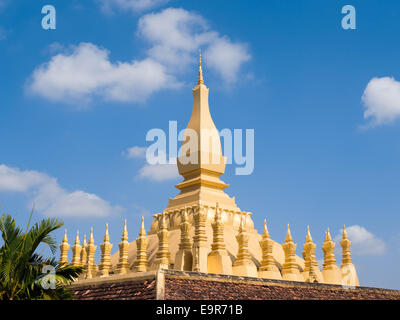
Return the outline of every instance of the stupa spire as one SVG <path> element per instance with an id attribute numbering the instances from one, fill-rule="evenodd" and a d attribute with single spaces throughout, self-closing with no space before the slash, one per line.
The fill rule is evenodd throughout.
<path id="1" fill-rule="evenodd" d="M 144 218 L 142 215 L 141 222 L 141 226 L 139 234 L 139 236 L 146 236 L 146 233 L 144 223 Z"/>
<path id="2" fill-rule="evenodd" d="M 266 218 L 264 221 L 264 223 L 263 238 L 267 238 L 269 239 L 270 237 L 267 226 Z"/>
<path id="3" fill-rule="evenodd" d="M 200 84 L 204 84 L 204 82 L 202 70 L 202 59 L 201 50 L 199 50 L 199 62 L 198 79 L 197 84 L 200 85 Z"/>
<path id="4" fill-rule="evenodd" d="M 270 236 L 268 231 L 267 226 L 266 220 L 264 220 L 264 229 L 261 242 L 259 242 L 262 250 L 262 256 L 261 265 L 258 272 L 259 277 L 263 278 L 278 279 L 282 279 L 281 273 L 275 263 L 273 255 L 273 251 L 274 243 Z"/>
<path id="5" fill-rule="evenodd" d="M 307 226 L 307 233 L 305 239 L 303 255 L 305 262 L 305 267 L 303 271 L 303 275 L 305 280 L 309 282 L 323 282 L 322 275 L 318 267 L 318 263 L 316 260 L 315 252 L 316 246 L 312 239 L 309 226 Z"/>
<path id="6" fill-rule="evenodd" d="M 111 268 L 111 256 L 110 258 L 111 250 L 113 245 L 109 242 L 110 238 L 109 240 L 108 224 L 106 224 L 106 229 L 104 237 L 104 242 L 100 245 L 101 251 L 101 261 L 99 267 L 101 274 L 102 278 L 103 277 L 109 276 L 109 272 Z"/>
<path id="7" fill-rule="evenodd" d="M 60 265 L 64 264 L 68 264 L 68 251 L 70 247 L 70 246 L 68 243 L 67 233 L 67 229 L 65 229 L 64 237 L 60 246 L 60 258 L 59 263 Z"/>
<path id="8" fill-rule="evenodd" d="M 136 240 L 137 251 L 137 255 L 136 260 L 134 264 L 134 269 L 138 272 L 143 272 L 147 271 L 147 266 L 148 262 L 147 257 L 147 248 L 148 240 L 146 236 L 146 233 L 144 223 L 144 218 L 142 215 L 141 224 L 141 228 L 139 233 L 139 237 Z"/>
<path id="9" fill-rule="evenodd" d="M 77 231 L 77 233 L 75 241 L 74 246 L 72 246 L 72 252 L 73 252 L 71 264 L 73 266 L 80 266 L 81 260 L 80 254 L 82 249 L 81 244 L 80 246 L 79 231 Z"/>
<path id="10" fill-rule="evenodd" d="M 202 58 L 200 52 L 199 57 L 198 77 L 197 82 L 193 90 L 193 105 L 191 117 L 184 133 L 182 145 L 179 156 L 177 160 L 178 172 L 185 179 L 176 186 L 181 192 L 174 198 L 169 201 L 167 210 L 181 210 L 185 205 L 190 206 L 197 205 L 201 199 L 207 206 L 214 206 L 215 202 L 218 201 L 221 208 L 235 211 L 239 211 L 235 202 L 234 198 L 229 197 L 223 190 L 229 186 L 218 178 L 225 172 L 226 161 L 226 157 L 223 156 L 219 132 L 215 125 L 210 112 L 209 101 L 209 90 L 204 83 L 202 68 Z"/>
<path id="11" fill-rule="evenodd" d="M 312 242 L 312 237 L 310 231 L 309 226 L 307 226 L 306 243 L 307 242 Z"/>
<path id="12" fill-rule="evenodd" d="M 291 235 L 289 223 L 287 226 L 287 232 L 285 240 L 285 242 L 292 242 L 293 240 Z"/>

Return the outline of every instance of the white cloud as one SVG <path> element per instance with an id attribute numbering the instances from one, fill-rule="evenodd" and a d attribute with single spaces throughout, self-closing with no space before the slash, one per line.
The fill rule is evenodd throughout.
<path id="1" fill-rule="evenodd" d="M 16 168 L 9 167 L 4 164 L 0 166 L 0 192 L 19 192 L 31 197 L 35 204 L 35 209 L 46 216 L 69 217 L 104 217 L 120 211 L 121 207 L 113 207 L 106 201 L 94 194 L 87 193 L 79 190 L 71 192 L 67 191 L 60 186 L 55 178 L 49 176 L 43 173 L 35 171 L 23 171 Z"/>
<path id="2" fill-rule="evenodd" d="M 139 12 L 155 8 L 160 6 L 169 2 L 169 0 L 97 0 L 101 5 L 102 10 L 106 12 L 112 12 L 114 8 L 119 8 L 117 9 L 135 12 Z"/>
<path id="3" fill-rule="evenodd" d="M 250 56 L 247 52 L 246 46 L 242 44 L 232 43 L 227 39 L 221 38 L 216 41 L 210 46 L 206 52 L 206 57 L 208 57 L 208 62 L 210 66 L 216 69 L 227 82 L 233 82 L 235 81 L 241 65 L 250 59 Z"/>
<path id="4" fill-rule="evenodd" d="M 208 23 L 199 15 L 182 9 L 169 8 L 157 13 L 151 13 L 140 18 L 138 25 L 138 34 L 148 41 L 152 47 L 147 51 L 151 57 L 171 67 L 179 67 L 182 69 L 186 68 L 189 63 L 193 62 L 199 48 L 217 39 L 218 33 L 208 30 Z"/>
<path id="5" fill-rule="evenodd" d="M 178 170 L 176 164 L 155 164 L 151 165 L 147 164 L 145 166 L 141 168 L 139 172 L 139 176 L 143 178 L 146 178 L 153 181 L 160 182 L 173 179 L 177 179 L 179 176 Z"/>
<path id="6" fill-rule="evenodd" d="M 179 86 L 173 77 L 167 74 L 163 65 L 151 59 L 146 59 L 129 63 L 118 62 L 114 63 L 110 62 L 108 51 L 90 43 L 82 43 L 72 49 L 72 53 L 61 53 L 56 55 L 47 63 L 41 65 L 33 72 L 29 86 L 29 91 L 53 101 L 62 102 L 80 101 L 89 102 L 95 96 L 114 101 L 125 102 L 131 101 L 138 102 L 144 101 L 150 94 L 161 89 Z"/>
<path id="7" fill-rule="evenodd" d="M 122 153 L 128 158 L 132 158 L 130 159 L 139 158 L 145 158 L 146 156 L 146 152 L 147 148 L 145 147 L 134 146 L 134 147 L 129 148 L 125 151 Z"/>
<path id="8" fill-rule="evenodd" d="M 384 241 L 380 239 L 370 232 L 363 227 L 358 225 L 354 225 L 346 228 L 349 240 L 351 240 L 351 252 L 356 255 L 379 255 L 384 253 L 386 249 L 386 245 Z M 340 234 L 335 237 L 335 241 L 339 242 L 342 238 L 341 230 Z"/>
<path id="9" fill-rule="evenodd" d="M 366 119 L 371 119 L 371 125 L 373 126 L 387 124 L 392 122 L 399 118 L 400 118 L 400 83 L 391 77 L 384 77 L 382 78 L 374 78 L 370 80 L 363 94 L 362 99 L 365 108 L 364 117 Z"/>
<path id="10" fill-rule="evenodd" d="M 237 80 L 242 64 L 250 59 L 246 44 L 231 42 L 227 36 L 221 36 L 218 32 L 211 30 L 206 20 L 198 14 L 181 9 L 168 8 L 158 13 L 152 13 L 142 16 L 138 23 L 138 35 L 144 38 L 148 43 L 147 57 L 141 60 L 134 60 L 130 62 L 112 62 L 109 58 L 109 51 L 90 43 L 81 43 L 66 50 L 60 43 L 55 44 L 55 49 L 64 51 L 55 55 L 47 62 L 37 67 L 32 74 L 28 82 L 27 91 L 55 102 L 70 104 L 82 109 L 95 97 L 108 101 L 125 102 L 143 102 L 152 94 L 161 90 L 180 87 L 183 83 L 176 78 L 189 70 L 193 75 L 193 65 L 197 59 L 199 48 L 204 49 L 205 71 L 213 70 L 226 82 L 231 83 Z"/>
<path id="11" fill-rule="evenodd" d="M 197 57 L 198 50 L 201 48 L 205 49 L 204 56 L 207 66 L 217 71 L 224 80 L 228 82 L 232 82 L 236 80 L 241 66 L 244 62 L 250 59 L 250 55 L 245 44 L 231 42 L 228 37 L 219 35 L 219 33 L 210 29 L 209 24 L 203 17 L 195 13 L 182 9 L 172 8 L 168 8 L 158 13 L 151 13 L 144 16 L 139 20 L 138 27 L 138 33 L 152 45 L 148 52 L 149 56 L 158 61 L 164 64 L 170 69 L 181 71 L 187 69 L 190 64 L 194 62 Z"/>
<path id="12" fill-rule="evenodd" d="M 156 154 L 147 153 L 147 148 L 145 147 L 133 146 L 122 153 L 128 158 L 133 159 L 145 159 L 146 163 L 139 171 L 138 177 L 146 179 L 153 181 L 160 182 L 168 180 L 175 179 L 179 177 L 179 175 L 176 163 L 176 158 L 168 160 L 167 154 L 161 150 L 157 150 Z"/>
<path id="13" fill-rule="evenodd" d="M 21 171 L 15 168 L 11 168 L 3 164 L 0 167 L 0 191 L 21 192 L 25 192 L 34 187 L 45 183 L 51 180 L 51 178 L 45 174 L 34 171 Z"/>

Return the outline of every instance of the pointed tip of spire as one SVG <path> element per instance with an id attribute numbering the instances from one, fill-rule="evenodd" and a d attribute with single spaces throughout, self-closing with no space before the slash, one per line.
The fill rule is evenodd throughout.
<path id="1" fill-rule="evenodd" d="M 127 224 L 127 220 L 125 218 L 124 225 L 122 236 L 122 240 L 124 241 L 126 240 L 127 242 L 128 238 Z"/>
<path id="2" fill-rule="evenodd" d="M 201 68 L 202 64 L 202 58 L 201 49 L 199 49 L 199 65 Z"/>
<path id="3" fill-rule="evenodd" d="M 269 232 L 267 226 L 267 222 L 265 218 L 264 220 L 264 225 L 263 236 L 267 238 L 268 238 L 270 237 Z"/>
<path id="4" fill-rule="evenodd" d="M 198 85 L 200 84 L 204 84 L 204 82 L 202 70 L 202 61 L 201 50 L 199 50 L 199 62 L 198 79 L 197 83 Z"/>
<path id="5" fill-rule="evenodd" d="M 329 228 L 328 228 L 325 234 L 325 241 L 332 241 L 332 238 L 331 237 Z"/>
<path id="6" fill-rule="evenodd" d="M 144 236 L 146 235 L 144 223 L 144 218 L 142 215 L 141 222 L 141 226 L 139 234 L 140 236 Z"/>
<path id="7" fill-rule="evenodd" d="M 65 229 L 64 237 L 63 238 L 63 242 L 67 242 L 68 241 L 67 234 L 67 229 Z"/>
<path id="8" fill-rule="evenodd" d="M 285 242 L 289 242 L 293 241 L 290 230 L 290 227 L 288 223 L 287 228 L 287 234 L 285 240 Z"/>
<path id="9" fill-rule="evenodd" d="M 104 237 L 104 243 L 109 243 L 109 234 L 108 229 L 109 231 L 108 226 L 108 224 L 106 224 L 106 229 Z"/>
<path id="10" fill-rule="evenodd" d="M 310 242 L 312 241 L 312 237 L 311 235 L 309 226 L 307 226 L 307 229 L 306 242 Z"/>
<path id="11" fill-rule="evenodd" d="M 79 234 L 79 230 L 78 230 L 76 235 L 75 244 L 80 244 Z"/>
<path id="12" fill-rule="evenodd" d="M 344 224 L 343 226 L 343 239 L 347 239 L 348 238 L 346 228 Z"/>
<path id="13" fill-rule="evenodd" d="M 91 229 L 89 239 L 89 244 L 94 244 L 93 229 L 93 227 L 91 227 Z"/>

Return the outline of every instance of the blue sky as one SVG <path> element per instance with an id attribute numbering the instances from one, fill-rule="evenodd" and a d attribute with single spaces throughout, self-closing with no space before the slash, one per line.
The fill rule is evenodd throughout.
<path id="1" fill-rule="evenodd" d="M 317 247 L 317 258 L 322 259 L 321 243 L 327 227 L 335 238 L 344 224 L 351 228 L 353 258 L 362 285 L 400 289 L 400 233 L 399 229 L 400 191 L 400 70 L 399 53 L 400 3 L 396 1 L 277 1 L 235 1 L 228 4 L 216 1 L 156 1 L 144 0 L 28 1 L 0 0 L 0 197 L 1 211 L 13 214 L 21 225 L 26 225 L 30 210 L 35 202 L 35 222 L 46 216 L 59 216 L 64 220 L 71 245 L 77 229 L 87 234 L 93 225 L 96 244 L 101 244 L 107 221 L 115 252 L 122 232 L 123 220 L 127 219 L 130 240 L 136 239 L 142 214 L 148 229 L 154 213 L 161 212 L 177 191 L 173 186 L 181 180 L 173 174 L 162 176 L 143 174 L 144 159 L 129 154 L 129 147 L 146 147 L 145 134 L 152 128 L 168 129 L 168 121 L 177 120 L 179 129 L 185 128 L 190 116 L 192 104 L 192 90 L 197 74 L 197 52 L 203 49 L 205 82 L 210 89 L 211 113 L 218 128 L 255 129 L 255 171 L 249 176 L 235 176 L 233 166 L 228 166 L 222 179 L 231 185 L 227 190 L 242 210 L 253 212 L 256 228 L 261 232 L 263 219 L 267 218 L 272 239 L 283 243 L 288 222 L 300 255 L 308 224 Z M 43 30 L 41 8 L 50 3 L 56 8 L 57 30 Z M 342 6 L 352 4 L 356 10 L 356 30 L 345 30 L 341 28 Z M 341 263 L 341 249 L 335 257 Z M 56 236 L 61 241 L 63 229 Z"/>

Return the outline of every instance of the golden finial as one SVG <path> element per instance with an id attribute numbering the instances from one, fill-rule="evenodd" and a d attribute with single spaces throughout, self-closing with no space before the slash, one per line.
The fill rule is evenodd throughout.
<path id="1" fill-rule="evenodd" d="M 94 244 L 93 229 L 92 227 L 91 230 L 91 231 L 89 239 L 89 243 L 87 244 L 91 245 L 89 244 Z"/>
<path id="2" fill-rule="evenodd" d="M 332 238 L 331 237 L 329 228 L 328 228 L 325 234 L 325 241 L 332 241 Z"/>
<path id="3" fill-rule="evenodd" d="M 141 236 L 146 236 L 146 233 L 144 223 L 144 218 L 142 215 L 141 224 L 141 228 L 139 234 Z"/>
<path id="4" fill-rule="evenodd" d="M 198 76 L 198 80 L 197 84 L 199 85 L 200 84 L 204 84 L 202 69 L 202 63 L 201 54 L 201 50 L 199 50 L 199 67 Z"/>
<path id="5" fill-rule="evenodd" d="M 59 261 L 60 265 L 63 264 L 67 264 L 68 262 L 68 251 L 70 247 L 70 246 L 68 243 L 67 235 L 67 231 L 65 228 L 65 232 L 61 245 L 59 246 L 60 248 L 60 259 Z"/>
<path id="6" fill-rule="evenodd" d="M 264 220 L 264 224 L 263 237 L 266 238 L 270 238 L 269 232 L 268 232 L 266 219 Z"/>
<path id="7" fill-rule="evenodd" d="M 127 222 L 126 218 L 124 222 L 124 227 L 123 231 L 122 238 L 123 241 L 127 241 L 128 239 L 127 223 Z"/>
<path id="8" fill-rule="evenodd" d="M 292 242 L 293 240 L 291 235 L 289 223 L 287 226 L 287 234 L 285 240 L 285 242 Z"/>
<path id="9" fill-rule="evenodd" d="M 75 245 L 80 245 L 79 232 L 80 231 L 77 231 L 76 240 L 75 241 Z"/>
<path id="10" fill-rule="evenodd" d="M 348 238 L 346 230 L 345 225 L 343 225 L 343 239 L 347 239 Z"/>
<path id="11" fill-rule="evenodd" d="M 106 224 L 106 229 L 104 237 L 104 243 L 108 243 L 109 241 L 109 235 L 108 228 L 108 224 Z"/>
<path id="12" fill-rule="evenodd" d="M 312 242 L 312 239 L 309 227 L 308 225 L 307 228 L 306 242 Z"/>
<path id="13" fill-rule="evenodd" d="M 68 242 L 67 235 L 67 229 L 65 229 L 65 231 L 64 236 L 62 241 L 63 243 L 67 243 Z"/>

